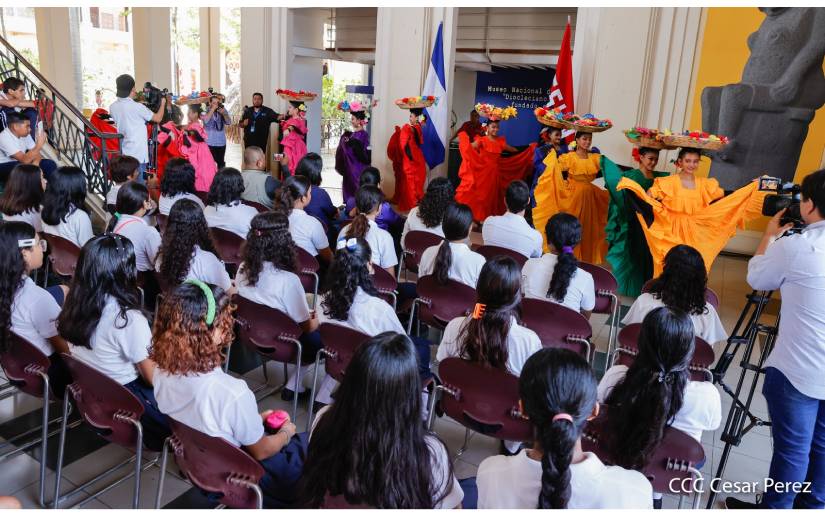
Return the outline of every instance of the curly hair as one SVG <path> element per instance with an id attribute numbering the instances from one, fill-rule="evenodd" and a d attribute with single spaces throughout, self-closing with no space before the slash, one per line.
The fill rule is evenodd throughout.
<path id="1" fill-rule="evenodd" d="M 26 271 L 26 264 L 18 242 L 22 240 L 34 239 L 36 234 L 32 226 L 24 222 L 13 221 L 0 223 L 0 352 L 5 352 L 8 348 L 11 324 L 12 306 L 16 292 L 23 284 Z"/>
<path id="2" fill-rule="evenodd" d="M 447 206 L 453 202 L 454 198 L 454 190 L 452 185 L 447 178 L 440 177 L 432 180 L 429 184 L 426 191 L 418 205 L 418 215 L 426 227 L 431 228 L 439 226 L 442 222 Z"/>
<path id="3" fill-rule="evenodd" d="M 36 212 L 40 211 L 44 195 L 42 183 L 42 171 L 37 165 L 17 164 L 12 170 L 6 182 L 5 188 L 0 199 L 0 212 L 6 215 L 16 215 L 30 211 Z"/>
<path id="4" fill-rule="evenodd" d="M 345 246 L 338 250 L 327 274 L 327 286 L 322 303 L 324 314 L 336 320 L 345 321 L 349 319 L 349 311 L 355 296 L 358 286 L 369 295 L 378 297 L 379 293 L 374 286 L 372 277 L 369 271 L 369 265 L 371 258 L 371 251 L 368 243 L 362 238 L 355 238 L 355 243 L 351 246 Z"/>
<path id="5" fill-rule="evenodd" d="M 208 192 L 207 201 L 207 205 L 228 205 L 240 201 L 244 190 L 244 184 L 242 175 L 237 169 L 230 167 L 223 167 L 215 176 Z"/>
<path id="6" fill-rule="evenodd" d="M 152 330 L 153 336 L 149 356 L 159 367 L 170 374 L 185 375 L 207 373 L 220 366 L 224 358 L 223 348 L 232 344 L 234 320 L 233 313 L 235 307 L 231 304 L 229 295 L 218 286 L 209 285 L 215 299 L 216 316 L 212 326 L 206 324 L 207 300 L 204 292 L 196 285 L 185 283 L 176 288 L 165 297 L 158 310 Z M 215 342 L 214 335 L 217 331 L 223 337 L 220 342 Z"/>
<path id="7" fill-rule="evenodd" d="M 56 226 L 65 221 L 67 216 L 71 214 L 75 209 L 82 209 L 86 196 L 87 189 L 85 173 L 79 167 L 66 167 L 57 168 L 53 173 L 45 191 L 41 216 L 42 221 L 47 224 Z"/>
<path id="8" fill-rule="evenodd" d="M 218 255 L 201 207 L 191 199 L 179 199 L 171 208 L 158 256 L 160 263 L 158 274 L 161 285 L 172 286 L 180 284 L 187 277 L 195 252 L 195 246 L 199 246 L 203 250 Z"/>
<path id="9" fill-rule="evenodd" d="M 256 215 L 252 220 L 251 224 L 242 253 L 242 266 L 249 286 L 254 287 L 257 283 L 265 262 L 271 263 L 276 269 L 295 273 L 298 268 L 298 263 L 295 244 L 289 231 L 289 219 L 281 212 L 269 212 Z"/>
<path id="10" fill-rule="evenodd" d="M 708 312 L 705 297 L 707 282 L 707 276 L 705 264 L 702 255 L 693 247 L 686 245 L 676 245 L 665 255 L 663 273 L 651 282 L 648 291 L 655 297 L 661 300 L 666 306 L 678 309 L 692 315 L 700 315 Z"/>
<path id="11" fill-rule="evenodd" d="M 161 194 L 167 197 L 173 197 L 180 194 L 186 193 L 195 194 L 195 170 L 192 164 L 183 158 L 171 158 L 166 163 L 160 187 Z"/>

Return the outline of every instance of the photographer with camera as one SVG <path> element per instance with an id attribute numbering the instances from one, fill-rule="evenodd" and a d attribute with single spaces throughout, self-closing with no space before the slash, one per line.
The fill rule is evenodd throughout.
<path id="1" fill-rule="evenodd" d="M 767 487 L 759 508 L 825 508 L 825 168 L 807 176 L 801 184 L 799 210 L 804 228 L 794 234 L 786 234 L 795 224 L 782 222 L 788 208 L 777 213 L 771 220 L 755 255 L 749 262 L 747 280 L 752 288 L 765 291 L 780 290 L 782 301 L 777 340 L 773 350 L 765 363 L 765 374 L 762 392 L 766 400 L 771 421 L 774 448 L 769 475 L 776 487 Z M 729 497 L 725 504 L 730 508 L 750 508 L 754 505 Z"/>
<path id="2" fill-rule="evenodd" d="M 136 158 L 140 164 L 137 181 L 143 182 L 147 165 L 149 161 L 148 140 L 146 122 L 160 123 L 166 110 L 166 95 L 161 96 L 157 111 L 153 113 L 146 105 L 137 102 L 133 99 L 136 94 L 134 78 L 126 73 L 116 78 L 116 92 L 117 100 L 109 107 L 109 112 L 117 127 L 118 131 L 124 136 L 121 146 L 122 154 Z"/>
<path id="3" fill-rule="evenodd" d="M 201 116 L 207 136 L 207 144 L 219 171 L 225 166 L 226 137 L 225 130 L 226 125 L 231 124 L 231 118 L 229 114 L 221 101 L 219 96 L 215 95 L 210 97 L 209 111 Z"/>
<path id="4" fill-rule="evenodd" d="M 270 108 L 263 105 L 263 95 L 257 92 L 253 94 L 253 106 L 245 106 L 241 117 L 240 126 L 244 128 L 244 147 L 257 146 L 266 152 L 269 133 L 270 124 L 279 119 L 279 114 Z"/>

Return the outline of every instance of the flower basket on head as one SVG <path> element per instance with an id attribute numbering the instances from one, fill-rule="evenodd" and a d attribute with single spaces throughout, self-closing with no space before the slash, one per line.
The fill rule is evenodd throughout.
<path id="1" fill-rule="evenodd" d="M 544 106 L 546 107 L 539 107 L 534 110 L 534 114 L 538 122 L 543 125 L 560 129 L 566 129 L 567 125 L 563 121 L 563 113 L 551 107 Z"/>
<path id="2" fill-rule="evenodd" d="M 276 94 L 280 97 L 291 102 L 309 102 L 313 101 L 317 97 L 317 93 L 309 92 L 301 90 L 296 92 L 291 90 L 285 89 L 277 89 Z"/>
<path id="3" fill-rule="evenodd" d="M 677 148 L 671 145 L 667 145 L 661 138 L 664 133 L 659 131 L 658 129 L 651 129 L 637 126 L 623 131 L 628 141 L 636 146 L 660 150 L 671 150 Z"/>
<path id="4" fill-rule="evenodd" d="M 589 113 L 582 115 L 578 115 L 574 113 L 565 113 L 563 119 L 566 128 L 571 129 L 577 132 L 588 132 L 593 133 L 602 132 L 612 128 L 612 122 L 608 119 L 600 119 Z"/>
<path id="5" fill-rule="evenodd" d="M 395 105 L 402 109 L 420 109 L 427 108 L 438 102 L 438 98 L 433 96 L 415 96 L 411 97 L 404 97 L 395 101 Z"/>
<path id="6" fill-rule="evenodd" d="M 481 117 L 486 118 L 491 121 L 504 121 L 517 116 L 517 111 L 515 107 L 511 106 L 503 107 L 499 107 L 489 104 L 483 103 L 475 104 L 475 109 Z"/>
<path id="7" fill-rule="evenodd" d="M 211 86 L 208 90 L 197 92 L 193 92 L 188 95 L 181 95 L 177 97 L 173 97 L 173 102 L 177 105 L 208 104 L 213 95 L 218 97 L 221 103 L 225 103 L 225 95 L 214 92 Z"/>
<path id="8" fill-rule="evenodd" d="M 697 131 L 685 131 L 680 134 L 671 134 L 661 136 L 662 141 L 667 145 L 675 147 L 682 147 L 716 151 L 723 149 L 728 143 L 728 138 L 724 136 L 716 135 L 705 132 Z"/>

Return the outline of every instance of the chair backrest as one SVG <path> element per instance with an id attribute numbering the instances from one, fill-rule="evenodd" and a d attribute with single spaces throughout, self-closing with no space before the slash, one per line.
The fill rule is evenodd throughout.
<path id="1" fill-rule="evenodd" d="M 229 479 L 242 480 L 257 484 L 264 475 L 264 468 L 244 451 L 221 438 L 207 435 L 169 417 L 172 434 L 170 444 L 174 452 L 175 461 L 183 473 L 195 486 L 212 493 L 221 493 L 220 503 L 232 508 L 256 508 L 256 494 L 247 487 L 234 483 Z"/>
<path id="2" fill-rule="evenodd" d="M 440 284 L 432 274 L 418 279 L 417 286 L 417 295 L 420 300 L 419 307 L 419 320 L 430 326 L 443 329 L 452 319 L 468 314 L 472 309 L 476 300 L 476 290 L 455 280 L 448 280 L 446 285 Z"/>
<path id="3" fill-rule="evenodd" d="M 596 294 L 596 302 L 593 311 L 594 313 L 607 314 L 612 314 L 612 297 L 600 293 L 600 291 L 607 291 L 617 296 L 618 284 L 616 279 L 610 271 L 599 266 L 583 262 L 579 262 L 578 267 L 590 273 L 593 277 Z"/>
<path id="4" fill-rule="evenodd" d="M 695 381 L 708 381 L 708 371 L 715 361 L 715 354 L 712 347 L 705 341 L 697 336 L 695 339 L 695 347 L 694 354 L 690 362 L 689 369 L 691 379 Z M 616 363 L 630 367 L 638 353 L 638 343 L 641 327 L 641 323 L 634 323 L 626 326 L 621 329 L 618 335 L 618 354 Z"/>
<path id="5" fill-rule="evenodd" d="M 381 295 L 388 303 L 393 304 L 397 287 L 397 281 L 392 275 L 380 266 L 374 266 L 373 281 L 374 285 Z"/>
<path id="6" fill-rule="evenodd" d="M 590 347 L 583 344 L 582 339 L 589 341 L 592 336 L 592 329 L 588 320 L 580 313 L 565 306 L 546 300 L 524 298 L 521 303 L 521 320 L 525 326 L 537 333 L 544 347 L 565 348 L 583 355 L 586 359 L 590 360 Z"/>
<path id="7" fill-rule="evenodd" d="M 528 258 L 528 257 L 516 251 L 502 247 L 490 245 L 483 245 L 478 247 L 475 251 L 485 257 L 488 261 L 498 256 L 507 256 L 513 258 L 520 267 L 523 267 Z"/>
<path id="8" fill-rule="evenodd" d="M 42 233 L 43 238 L 48 242 L 49 252 L 49 259 L 53 271 L 59 275 L 69 277 L 73 276 L 79 257 L 80 249 L 72 242 L 62 237 L 47 233 Z"/>
<path id="9" fill-rule="evenodd" d="M 443 392 L 440 403 L 445 413 L 461 424 L 476 431 L 496 438 L 517 441 L 530 441 L 533 435 L 530 423 L 519 415 L 518 410 L 519 393 L 518 388 L 518 378 L 505 371 L 492 369 L 452 356 L 439 363 L 439 371 Z"/>
<path id="10" fill-rule="evenodd" d="M 235 265 L 241 264 L 242 259 L 241 252 L 245 239 L 230 231 L 214 227 L 209 228 L 214 240 L 216 248 L 221 259 L 225 263 Z"/>
<path id="11" fill-rule="evenodd" d="M 300 328 L 289 316 L 278 310 L 252 301 L 235 293 L 232 303 L 236 306 L 235 318 L 239 327 L 239 333 L 238 337 L 241 343 L 272 360 L 280 362 L 294 362 L 297 351 L 295 343 L 302 333 Z"/>
<path id="12" fill-rule="evenodd" d="M 709 288 L 706 288 L 705 293 L 705 299 L 706 303 L 711 305 L 718 310 L 720 301 L 718 296 L 716 292 Z M 654 279 L 650 279 L 644 284 L 642 288 L 642 293 L 649 293 Z"/>
<path id="13" fill-rule="evenodd" d="M 208 192 L 198 191 L 194 191 L 195 195 L 202 201 L 204 205 L 207 205 Z"/>
<path id="14" fill-rule="evenodd" d="M 42 398 L 44 391 L 44 379 L 39 373 L 47 374 L 50 364 L 49 358 L 39 349 L 27 340 L 15 333 L 10 332 L 7 352 L 0 353 L 0 364 L 7 378 L 15 387 L 29 395 Z"/>
<path id="15" fill-rule="evenodd" d="M 305 292 L 310 293 L 314 293 L 316 287 L 315 282 L 320 266 L 317 259 L 304 249 L 298 246 L 294 246 L 298 260 L 298 274 Z"/>
<path id="16" fill-rule="evenodd" d="M 89 365 L 63 352 L 62 357 L 72 379 L 71 383 L 67 388 L 81 417 L 104 438 L 134 451 L 137 434 L 136 427 L 122 417 L 126 417 L 139 421 L 145 409 L 139 399 L 121 384 Z"/>
<path id="17" fill-rule="evenodd" d="M 242 198 L 241 202 L 242 204 L 253 207 L 254 208 L 259 212 L 257 213 L 265 213 L 271 211 L 271 210 L 262 204 L 254 201 L 243 200 Z"/>
<path id="18" fill-rule="evenodd" d="M 403 255 L 404 265 L 407 270 L 417 273 L 420 260 L 423 253 L 427 248 L 440 244 L 444 239 L 438 235 L 427 231 L 409 231 L 405 236 L 402 245 L 404 251 Z"/>
<path id="19" fill-rule="evenodd" d="M 345 326 L 333 323 L 322 323 L 319 328 L 322 343 L 324 348 L 328 354 L 325 360 L 325 368 L 326 372 L 339 382 L 342 380 L 346 369 L 355 353 L 360 346 L 370 339 L 370 336 Z"/>
<path id="20" fill-rule="evenodd" d="M 168 215 L 164 215 L 158 212 L 156 215 L 155 214 L 159 232 L 162 234 L 164 233 L 167 226 L 168 220 Z"/>

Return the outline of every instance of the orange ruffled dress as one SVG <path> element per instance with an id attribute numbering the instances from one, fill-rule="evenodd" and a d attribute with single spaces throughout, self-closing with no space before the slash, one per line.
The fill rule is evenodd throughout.
<path id="1" fill-rule="evenodd" d="M 647 194 L 639 184 L 627 178 L 622 178 L 616 190 L 628 190 L 653 208 L 653 222 L 649 227 L 641 214 L 637 214 L 653 257 L 655 278 L 663 271 L 664 257 L 670 249 L 677 245 L 684 244 L 692 246 L 700 252 L 709 271 L 715 259 L 739 227 L 747 221 L 760 217 L 765 193 L 758 190 L 758 183 L 753 182 L 726 196 L 716 179 L 695 177 L 695 189 L 684 188 L 678 174 L 663 178 L 657 178 Z"/>
<path id="2" fill-rule="evenodd" d="M 423 141 L 423 134 L 421 126 L 417 123 L 414 127 L 407 123 L 402 129 L 397 126 L 388 143 L 387 154 L 392 163 L 396 181 L 395 186 L 395 192 L 391 202 L 396 204 L 399 212 L 406 212 L 417 206 L 424 192 L 424 184 L 426 180 L 426 161 L 420 146 Z"/>
<path id="3" fill-rule="evenodd" d="M 591 183 L 599 175 L 601 155 L 597 153 L 589 153 L 587 158 L 580 158 L 574 150 L 559 157 L 553 149 L 544 160 L 546 168 L 539 180 L 535 190 L 536 207 L 532 211 L 534 226 L 543 235 L 545 252 L 550 252 L 544 229 L 548 220 L 557 213 L 564 212 L 576 216 L 582 225 L 582 242 L 574 251 L 575 256 L 581 261 L 593 264 L 603 263 L 607 252 L 606 228 L 608 215 L 609 192 Z M 568 171 L 567 180 L 563 178 L 562 171 Z"/>
<path id="4" fill-rule="evenodd" d="M 504 193 L 511 181 L 523 179 L 532 172 L 533 165 L 532 160 L 536 144 L 531 144 L 527 149 L 508 157 L 501 157 L 506 145 L 506 139 L 501 136 L 494 139 L 484 136 L 477 137 L 478 147 L 474 149 L 467 132 L 459 132 L 458 137 L 462 162 L 459 171 L 460 183 L 455 195 L 456 201 L 470 206 L 475 221 L 482 222 L 490 215 L 500 215 L 505 212 Z"/>

